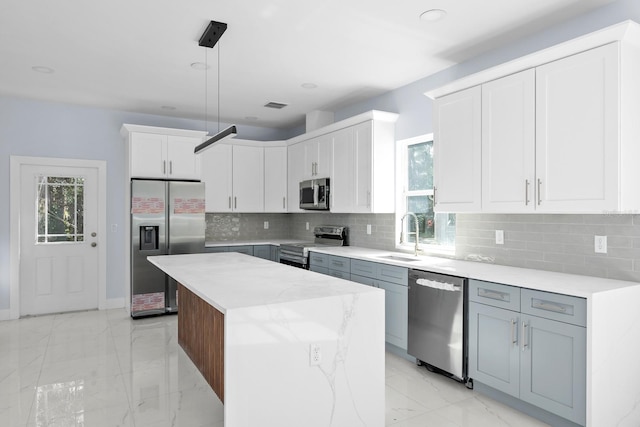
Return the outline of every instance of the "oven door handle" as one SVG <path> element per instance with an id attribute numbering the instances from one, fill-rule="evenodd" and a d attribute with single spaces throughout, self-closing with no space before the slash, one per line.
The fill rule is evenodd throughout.
<path id="1" fill-rule="evenodd" d="M 312 182 L 313 192 L 313 202 L 314 206 L 318 206 L 319 202 L 319 185 L 314 181 Z"/>

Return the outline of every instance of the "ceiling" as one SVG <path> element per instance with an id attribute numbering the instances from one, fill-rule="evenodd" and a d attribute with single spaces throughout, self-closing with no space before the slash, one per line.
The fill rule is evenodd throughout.
<path id="1" fill-rule="evenodd" d="M 179 1 L 135 0 L 88 1 L 84 0 L 3 0 L 0 6 L 0 94 L 81 104 L 128 111 L 204 120 L 206 110 L 209 123 L 218 121 L 281 128 L 302 125 L 306 113 L 315 110 L 332 111 L 400 87 L 482 53 L 612 1 L 608 0 L 403 0 L 399 1 L 377 0 L 183 0 Z M 198 46 L 198 41 L 210 20 L 228 23 L 228 29 L 213 50 Z M 447 17 L 437 22 L 428 22 L 418 18 L 422 12 L 433 8 L 446 9 Z M 269 101 L 289 104 L 279 111 L 263 107 Z M 205 71 L 190 67 L 195 62 L 207 63 L 210 68 Z M 34 72 L 33 66 L 49 67 L 53 73 Z M 316 88 L 304 88 L 304 83 L 312 83 Z"/>

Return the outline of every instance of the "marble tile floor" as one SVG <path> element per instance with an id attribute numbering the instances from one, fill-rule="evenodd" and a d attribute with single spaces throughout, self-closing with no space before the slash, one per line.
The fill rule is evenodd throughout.
<path id="1" fill-rule="evenodd" d="M 135 426 L 224 427 L 223 406 L 177 343 L 177 315 L 132 320 L 124 310 L 108 310 L 52 315 L 0 322 L 0 427 L 70 427 Z M 547 425 L 467 389 L 463 386 L 387 352 L 386 359 L 386 426 L 405 427 L 496 427 L 501 426 L 538 427 Z"/>

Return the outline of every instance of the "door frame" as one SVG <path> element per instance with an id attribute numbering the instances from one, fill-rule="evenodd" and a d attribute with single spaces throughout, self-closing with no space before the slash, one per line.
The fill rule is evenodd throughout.
<path id="1" fill-rule="evenodd" d="M 97 184 L 98 194 L 98 233 L 100 237 L 98 248 L 98 310 L 107 309 L 106 286 L 107 244 L 106 207 L 106 178 L 107 162 L 100 160 L 66 159 L 62 158 L 40 157 L 10 156 L 10 278 L 9 315 L 10 319 L 18 319 L 20 315 L 20 277 L 19 273 L 20 259 L 20 202 L 21 172 L 22 166 L 31 165 L 42 166 L 77 167 L 93 168 L 97 169 L 98 180 Z"/>

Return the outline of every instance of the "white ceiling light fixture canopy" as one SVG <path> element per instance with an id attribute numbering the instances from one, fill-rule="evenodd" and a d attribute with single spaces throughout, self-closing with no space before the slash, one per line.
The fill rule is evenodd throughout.
<path id="1" fill-rule="evenodd" d="M 230 138 L 237 136 L 237 129 L 235 125 L 232 125 L 221 131 L 220 130 L 220 109 L 219 82 L 220 78 L 219 65 L 220 65 L 219 54 L 220 50 L 218 48 L 218 133 L 202 143 L 195 147 L 194 151 L 195 155 L 200 153 L 215 143 Z M 200 38 L 199 42 L 199 46 L 209 48 L 213 48 L 227 29 L 227 24 L 225 23 L 215 21 L 211 21 Z M 206 105 L 207 103 L 206 98 L 207 86 L 205 78 L 205 128 L 207 121 Z M 207 69 L 209 65 L 205 64 L 205 69 Z"/>

